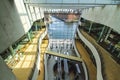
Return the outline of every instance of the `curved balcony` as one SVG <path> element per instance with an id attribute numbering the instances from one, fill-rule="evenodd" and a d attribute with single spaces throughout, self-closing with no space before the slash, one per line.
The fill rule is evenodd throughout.
<path id="1" fill-rule="evenodd" d="M 33 76 L 32 76 L 31 80 L 36 80 L 38 76 L 39 70 L 41 71 L 40 66 L 40 55 L 41 51 L 40 46 L 44 37 L 47 35 L 47 27 L 45 31 L 45 33 L 44 31 L 38 39 L 37 50 L 37 56 L 35 64 L 36 66 L 33 72 Z"/>
<path id="2" fill-rule="evenodd" d="M 12 70 L 15 75 L 16 76 L 18 80 L 36 80 L 38 76 L 38 74 L 40 71 L 40 55 L 41 51 L 40 46 L 44 37 L 45 37 L 47 33 L 47 29 L 43 28 L 39 31 L 37 31 L 35 36 L 32 40 L 32 41 L 26 44 L 25 45 L 20 51 L 21 52 L 23 52 L 24 53 L 22 57 L 17 64 L 13 66 L 13 70 Z M 22 74 L 24 73 L 25 75 Z"/>
<path id="3" fill-rule="evenodd" d="M 79 30 L 80 29 L 77 29 L 78 35 L 82 41 L 91 51 L 92 52 L 95 59 L 97 70 L 97 80 L 103 80 L 102 72 L 101 67 L 101 60 L 99 55 L 95 47 L 83 36 Z"/>
<path id="4" fill-rule="evenodd" d="M 82 65 L 85 73 L 85 80 L 88 80 L 88 72 L 86 67 L 86 63 L 85 65 L 84 61 L 82 61 Z M 75 39 L 74 38 L 73 43 L 74 49 L 76 53 L 77 56 L 80 57 L 81 57 L 79 51 L 78 53 L 77 47 L 75 43 Z"/>

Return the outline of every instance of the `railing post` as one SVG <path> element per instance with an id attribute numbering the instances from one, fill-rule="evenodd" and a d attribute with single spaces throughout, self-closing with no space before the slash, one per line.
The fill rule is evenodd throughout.
<path id="1" fill-rule="evenodd" d="M 31 41 L 31 36 L 29 32 L 27 34 L 29 41 Z"/>
<path id="2" fill-rule="evenodd" d="M 97 42 L 101 41 L 101 39 L 103 35 L 104 31 L 106 27 L 107 26 L 103 26 L 102 30 L 98 39 Z"/>

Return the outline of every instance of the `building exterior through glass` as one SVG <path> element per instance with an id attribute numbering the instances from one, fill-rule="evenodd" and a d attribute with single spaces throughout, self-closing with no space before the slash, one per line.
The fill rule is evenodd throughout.
<path id="1" fill-rule="evenodd" d="M 72 48 L 72 40 L 74 39 L 74 35 L 76 30 L 77 24 L 75 23 L 66 23 L 61 20 L 58 19 L 54 17 L 52 17 L 52 22 L 53 23 L 49 24 L 48 28 L 49 42 L 50 42 L 49 45 L 51 48 L 55 48 L 59 49 L 62 48 L 66 49 L 70 49 L 71 46 Z"/>

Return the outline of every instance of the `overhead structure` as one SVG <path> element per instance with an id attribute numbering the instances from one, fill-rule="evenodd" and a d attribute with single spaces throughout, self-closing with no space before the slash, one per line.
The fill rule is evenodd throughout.
<path id="1" fill-rule="evenodd" d="M 51 55 L 61 57 L 63 58 L 72 60 L 82 62 L 82 59 L 77 57 L 65 55 L 66 54 L 59 54 L 59 53 L 47 50 L 45 53 Z"/>
<path id="2" fill-rule="evenodd" d="M 75 9 L 84 8 L 97 7 L 107 5 L 113 5 L 120 4 L 120 1 L 118 0 L 24 0 L 24 3 L 28 4 L 32 6 L 37 6 L 45 8 L 50 8 L 54 9 L 52 8 L 57 9 Z"/>

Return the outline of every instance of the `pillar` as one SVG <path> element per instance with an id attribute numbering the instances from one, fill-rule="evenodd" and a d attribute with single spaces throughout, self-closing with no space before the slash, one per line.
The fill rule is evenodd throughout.
<path id="1" fill-rule="evenodd" d="M 31 37 L 30 32 L 27 33 L 28 39 L 30 41 L 31 41 Z"/>
<path id="2" fill-rule="evenodd" d="M 35 30 L 37 31 L 38 30 L 37 23 L 36 21 L 35 23 Z"/>
<path id="3" fill-rule="evenodd" d="M 119 54 L 118 53 L 117 57 L 120 58 L 120 51 Z"/>
<path id="4" fill-rule="evenodd" d="M 90 33 L 90 32 L 92 28 L 93 22 L 92 23 L 91 21 L 90 26 L 88 33 Z"/>
<path id="5" fill-rule="evenodd" d="M 106 27 L 107 26 L 103 26 L 102 30 L 99 37 L 97 41 L 98 43 L 100 41 L 103 35 L 104 31 Z"/>
<path id="6" fill-rule="evenodd" d="M 106 41 L 110 34 L 112 30 L 112 28 L 109 28 L 109 29 L 105 38 L 104 41 Z"/>
<path id="7" fill-rule="evenodd" d="M 9 49 L 12 56 L 15 54 L 14 49 L 13 50 L 12 46 L 13 45 L 9 46 Z"/>

